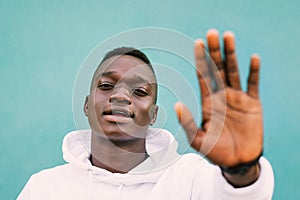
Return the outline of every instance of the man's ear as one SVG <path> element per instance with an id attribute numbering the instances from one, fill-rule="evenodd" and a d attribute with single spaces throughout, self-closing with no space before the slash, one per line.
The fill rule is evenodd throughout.
<path id="1" fill-rule="evenodd" d="M 155 104 L 151 106 L 149 115 L 151 119 L 150 123 L 151 127 L 155 122 L 157 118 L 158 110 L 158 106 Z"/>
<path id="2" fill-rule="evenodd" d="M 85 99 L 84 106 L 83 108 L 85 116 L 88 116 L 88 107 L 89 95 L 87 95 Z"/>

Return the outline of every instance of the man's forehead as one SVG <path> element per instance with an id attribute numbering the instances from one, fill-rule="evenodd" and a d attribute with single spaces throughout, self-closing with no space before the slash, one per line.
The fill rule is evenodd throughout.
<path id="1" fill-rule="evenodd" d="M 148 74 L 146 77 L 138 73 L 135 73 L 135 71 L 130 71 L 124 74 L 120 73 L 117 71 L 110 70 L 106 70 L 98 75 L 97 79 L 105 78 L 106 77 L 111 79 L 114 80 L 131 83 L 149 83 L 147 84 L 155 83 L 154 79 L 149 78 Z"/>
<path id="2" fill-rule="evenodd" d="M 114 56 L 106 60 L 99 66 L 94 75 L 94 79 L 98 79 L 102 77 L 115 77 L 122 76 L 122 78 L 132 78 L 140 81 L 144 81 L 152 83 L 155 83 L 155 79 L 153 71 L 152 71 L 148 65 L 141 60 L 132 56 L 124 55 L 122 56 Z"/>

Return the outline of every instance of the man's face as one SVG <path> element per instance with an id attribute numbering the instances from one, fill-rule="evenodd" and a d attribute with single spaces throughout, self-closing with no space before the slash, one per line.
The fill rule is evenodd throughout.
<path id="1" fill-rule="evenodd" d="M 94 133 L 101 136 L 104 136 L 111 140 L 123 141 L 135 138 L 144 138 L 149 125 L 155 123 L 157 112 L 157 107 L 154 102 L 156 93 L 155 83 L 156 84 L 154 75 L 150 68 L 141 60 L 132 56 L 126 55 L 121 56 L 115 56 L 107 59 L 95 73 L 92 84 L 90 95 L 85 105 L 85 112 L 88 117 L 90 125 Z"/>

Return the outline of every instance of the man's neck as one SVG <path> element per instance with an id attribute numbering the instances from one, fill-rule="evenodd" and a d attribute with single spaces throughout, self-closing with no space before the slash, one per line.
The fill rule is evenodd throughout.
<path id="1" fill-rule="evenodd" d="M 145 145 L 145 138 L 136 138 L 131 140 L 123 141 L 112 141 L 106 138 L 96 135 L 92 132 L 91 151 L 91 162 L 94 166 L 105 169 L 113 173 L 126 173 L 138 165 L 145 160 L 149 156 L 146 152 Z"/>

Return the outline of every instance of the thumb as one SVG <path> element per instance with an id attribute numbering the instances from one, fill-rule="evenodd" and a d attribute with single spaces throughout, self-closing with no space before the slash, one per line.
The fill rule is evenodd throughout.
<path id="1" fill-rule="evenodd" d="M 192 113 L 189 110 L 186 105 L 180 102 L 177 102 L 174 106 L 179 122 L 185 131 L 187 135 L 188 139 L 191 145 L 194 141 L 195 137 L 197 133 L 197 129 L 198 129 L 193 117 Z"/>

